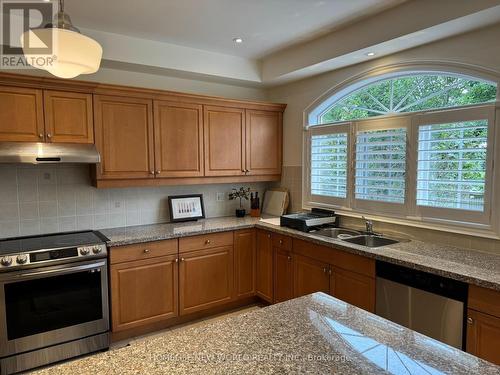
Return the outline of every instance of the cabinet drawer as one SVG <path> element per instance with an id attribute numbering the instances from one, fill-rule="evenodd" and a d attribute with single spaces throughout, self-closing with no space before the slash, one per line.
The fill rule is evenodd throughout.
<path id="1" fill-rule="evenodd" d="M 138 244 L 114 247 L 110 248 L 110 263 L 113 264 L 130 261 L 140 260 L 169 255 L 176 255 L 178 250 L 178 242 L 176 238 L 171 240 L 157 241 Z"/>
<path id="2" fill-rule="evenodd" d="M 495 316 L 500 318 L 500 292 L 493 290 L 476 286 L 474 285 L 470 285 L 469 290 L 468 307 L 475 310 Z"/>
<path id="3" fill-rule="evenodd" d="M 294 240 L 293 243 L 294 253 L 295 253 L 309 257 L 328 263 L 337 267 L 371 277 L 375 277 L 375 260 L 340 250 L 335 249 L 328 247 L 315 244 L 301 240 Z"/>
<path id="4" fill-rule="evenodd" d="M 273 247 L 279 248 L 285 250 L 292 250 L 292 238 L 287 236 L 282 235 L 273 233 L 272 236 L 272 243 Z"/>
<path id="5" fill-rule="evenodd" d="M 233 233 L 231 230 L 230 232 L 226 232 L 203 235 L 181 238 L 179 240 L 179 251 L 182 253 L 197 250 L 207 249 L 225 246 L 231 246 L 233 243 Z"/>

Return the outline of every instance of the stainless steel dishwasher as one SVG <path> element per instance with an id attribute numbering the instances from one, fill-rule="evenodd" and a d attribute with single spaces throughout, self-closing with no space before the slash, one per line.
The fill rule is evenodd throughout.
<path id="1" fill-rule="evenodd" d="M 465 320 L 468 285 L 462 282 L 384 262 L 377 261 L 376 268 L 377 277 L 376 282 L 376 314 L 404 326 L 460 349 L 465 349 Z"/>

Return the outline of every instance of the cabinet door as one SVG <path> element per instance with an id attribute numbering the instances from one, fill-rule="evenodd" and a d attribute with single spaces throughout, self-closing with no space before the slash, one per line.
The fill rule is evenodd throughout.
<path id="1" fill-rule="evenodd" d="M 201 105 L 160 101 L 155 101 L 154 105 L 155 151 L 155 163 L 156 177 L 190 177 L 203 176 L 203 114 Z"/>
<path id="2" fill-rule="evenodd" d="M 316 292 L 330 293 L 330 286 L 329 265 L 319 261 L 306 257 L 298 255 L 293 256 L 293 279 L 294 285 L 293 292 L 294 290 L 293 296 L 298 297 Z"/>
<path id="3" fill-rule="evenodd" d="M 217 306 L 225 303 L 231 301 L 233 293 L 233 246 L 226 246 L 212 249 L 196 251 L 182 255 L 180 262 L 180 314 L 184 315 Z"/>
<path id="4" fill-rule="evenodd" d="M 269 303 L 273 303 L 273 253 L 271 233 L 257 229 L 256 267 L 257 278 L 256 283 L 256 291 L 258 296 Z"/>
<path id="5" fill-rule="evenodd" d="M 96 145 L 101 155 L 101 162 L 97 172 L 97 179 L 154 178 L 153 126 L 152 115 L 152 101 L 141 99 L 103 96 L 94 96 L 95 134 Z"/>
<path id="6" fill-rule="evenodd" d="M 274 254 L 274 302 L 276 303 L 285 301 L 293 298 L 293 280 L 292 257 L 291 252 L 276 247 L 273 248 Z"/>
<path id="7" fill-rule="evenodd" d="M 234 231 L 234 265 L 235 287 L 235 294 L 237 298 L 249 297 L 255 295 L 256 271 L 256 238 L 255 229 L 249 230 Z"/>
<path id="8" fill-rule="evenodd" d="M 245 163 L 244 144 L 245 146 L 245 118 L 243 109 L 207 106 L 204 107 L 204 129 L 205 151 L 205 176 L 237 176 L 244 175 Z"/>
<path id="9" fill-rule="evenodd" d="M 178 316 L 178 270 L 177 255 L 144 260 L 111 265 L 111 281 L 112 327 L 113 332 L 120 331 L 172 318 Z"/>
<path id="10" fill-rule="evenodd" d="M 92 108 L 92 94 L 64 92 L 47 90 L 44 93 L 45 124 L 47 141 L 54 142 L 81 143 L 94 143 L 93 115 Z"/>
<path id="11" fill-rule="evenodd" d="M 44 141 L 45 137 L 44 128 L 42 90 L 27 88 L 19 88 L 4 86 L 0 86 L 0 141 L 25 142 L 37 142 Z"/>
<path id="12" fill-rule="evenodd" d="M 330 280 L 330 292 L 333 296 L 346 302 L 371 312 L 375 312 L 375 287 L 376 289 L 375 279 L 349 271 L 334 267 L 332 267 L 332 272 Z"/>
<path id="13" fill-rule="evenodd" d="M 251 110 L 246 110 L 246 167 L 249 175 L 274 175 L 281 174 L 282 154 L 282 114 L 279 112 L 275 112 Z"/>
<path id="14" fill-rule="evenodd" d="M 474 310 L 468 309 L 467 340 L 467 352 L 498 365 L 500 365 L 500 318 L 478 312 Z"/>

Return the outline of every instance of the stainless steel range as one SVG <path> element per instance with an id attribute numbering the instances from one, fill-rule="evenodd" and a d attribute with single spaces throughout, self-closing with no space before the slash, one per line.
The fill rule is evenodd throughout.
<path id="1" fill-rule="evenodd" d="M 0 374 L 10 374 L 84 354 L 109 348 L 109 317 L 106 238 L 98 232 L 86 231 L 0 240 Z"/>

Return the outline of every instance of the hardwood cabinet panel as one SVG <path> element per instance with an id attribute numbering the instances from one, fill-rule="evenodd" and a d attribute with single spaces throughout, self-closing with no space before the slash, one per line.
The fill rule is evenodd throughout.
<path id="1" fill-rule="evenodd" d="M 500 318 L 500 292 L 494 290 L 481 287 L 474 285 L 469 285 L 468 302 L 468 307 L 475 310 L 495 316 Z"/>
<path id="2" fill-rule="evenodd" d="M 234 231 L 234 265 L 235 287 L 235 294 L 237 298 L 249 297 L 255 295 L 256 274 L 256 234 L 254 229 L 248 230 Z"/>
<path id="3" fill-rule="evenodd" d="M 25 142 L 37 142 L 44 141 L 45 137 L 43 111 L 42 90 L 27 88 L 20 88 L 5 86 L 0 86 L 0 141 Z"/>
<path id="4" fill-rule="evenodd" d="M 374 278 L 369 277 L 349 271 L 341 269 L 336 267 L 332 267 L 332 273 L 330 277 L 330 294 L 337 298 L 371 312 L 375 312 L 375 290 L 376 286 Z"/>
<path id="5" fill-rule="evenodd" d="M 154 119 L 155 137 L 155 163 L 156 177 L 190 177 L 203 176 L 204 172 L 203 165 L 203 116 L 202 105 L 178 102 L 155 101 L 154 106 L 155 114 Z"/>
<path id="6" fill-rule="evenodd" d="M 95 133 L 95 141 L 102 158 L 100 166 L 97 170 L 97 178 L 103 179 L 154 178 L 153 126 L 152 100 L 95 95 L 94 99 Z"/>
<path id="7" fill-rule="evenodd" d="M 233 236 L 233 232 L 229 231 L 228 232 L 224 232 L 209 234 L 194 236 L 185 237 L 179 239 L 179 249 L 180 253 L 184 253 L 188 252 L 225 246 L 232 246 L 234 241 Z"/>
<path id="8" fill-rule="evenodd" d="M 209 308 L 232 301 L 233 289 L 233 246 L 226 246 L 217 248 L 192 252 L 181 256 L 180 263 L 179 277 L 180 283 L 180 314 L 184 315 Z"/>
<path id="9" fill-rule="evenodd" d="M 152 258 L 169 255 L 177 255 L 178 249 L 178 239 L 167 240 L 150 242 L 115 247 L 111 247 L 109 251 L 110 264 L 113 264 L 131 261 L 147 259 Z"/>
<path id="10" fill-rule="evenodd" d="M 475 310 L 468 309 L 467 340 L 467 352 L 498 365 L 500 365 L 500 318 L 495 317 L 475 311 Z"/>
<path id="11" fill-rule="evenodd" d="M 178 316 L 178 265 L 176 256 L 168 256 L 153 259 L 123 263 L 111 266 L 111 298 L 112 320 L 112 330 L 116 332 L 172 318 Z"/>
<path id="12" fill-rule="evenodd" d="M 273 247 L 280 248 L 286 250 L 292 250 L 292 238 L 288 236 L 282 235 L 273 232 L 272 237 L 272 243 Z"/>
<path id="13" fill-rule="evenodd" d="M 273 303 L 273 287 L 274 283 L 273 276 L 273 253 L 271 233 L 261 230 L 257 230 L 256 266 L 256 272 L 257 276 L 256 285 L 256 292 L 259 297 L 270 303 Z"/>
<path id="14" fill-rule="evenodd" d="M 274 302 L 276 303 L 285 301 L 293 298 L 293 279 L 292 256 L 291 252 L 289 251 L 274 247 L 273 249 L 274 253 Z"/>
<path id="15" fill-rule="evenodd" d="M 293 260 L 293 284 L 294 282 L 293 294 L 294 298 L 316 292 L 330 293 L 330 278 L 329 273 L 330 269 L 328 264 L 306 257 L 299 255 L 294 255 Z"/>
<path id="16" fill-rule="evenodd" d="M 281 174 L 282 144 L 282 116 L 281 112 L 258 111 L 254 110 L 246 110 L 246 167 L 249 171 L 248 174 L 259 175 L 270 175 Z"/>
<path id="17" fill-rule="evenodd" d="M 45 90 L 44 95 L 45 125 L 47 141 L 52 142 L 83 143 L 94 143 L 93 113 L 92 104 L 92 95 L 88 94 L 59 91 Z"/>
<path id="18" fill-rule="evenodd" d="M 205 161 L 205 176 L 238 176 L 245 175 L 244 171 L 245 167 L 245 109 L 222 107 L 204 106 L 204 139 Z"/>

